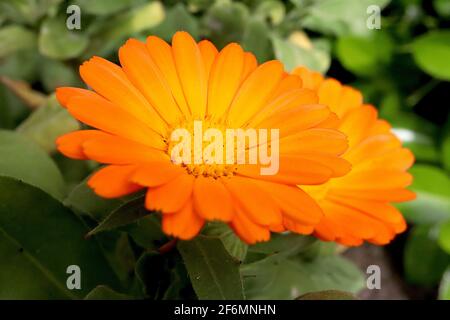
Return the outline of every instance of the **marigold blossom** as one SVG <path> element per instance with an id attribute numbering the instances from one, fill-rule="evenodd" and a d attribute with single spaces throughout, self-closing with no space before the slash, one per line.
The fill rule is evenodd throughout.
<path id="1" fill-rule="evenodd" d="M 327 105 L 338 115 L 334 126 L 347 135 L 349 140 L 349 148 L 343 156 L 347 160 L 351 163 L 352 169 L 347 175 L 331 180 L 321 186 L 306 186 L 302 188 L 316 200 L 323 210 L 324 216 L 320 223 L 313 228 L 315 235 L 324 240 L 333 241 L 352 246 L 362 244 L 364 240 L 379 245 L 387 244 L 398 234 L 405 230 L 406 224 L 402 215 L 391 203 L 411 200 L 415 198 L 415 194 L 405 188 L 411 184 L 412 176 L 406 172 L 414 162 L 414 157 L 410 150 L 402 147 L 400 141 L 391 131 L 391 126 L 385 121 L 378 118 L 376 109 L 372 106 L 363 103 L 363 98 L 360 92 L 348 86 L 343 85 L 333 78 L 324 79 L 321 74 L 309 70 L 303 67 L 299 67 L 292 72 L 302 78 L 303 86 L 317 92 L 319 96 L 319 103 Z"/>
<path id="2" fill-rule="evenodd" d="M 57 140 L 58 150 L 67 156 L 76 159 L 91 159 L 106 165 L 90 177 L 88 184 L 98 195 L 107 198 L 121 197 L 146 188 L 146 209 L 162 211 L 162 228 L 165 233 L 181 239 L 190 239 L 200 231 L 206 221 L 218 220 L 227 223 L 247 243 L 269 240 L 271 231 L 289 230 L 302 233 L 319 222 L 323 214 L 316 202 L 297 185 L 316 185 L 346 174 L 350 169 L 350 164 L 339 156 L 349 147 L 345 135 L 329 125 L 337 116 L 319 102 L 319 98 L 313 90 L 302 88 L 300 77 L 285 72 L 281 63 L 275 60 L 258 65 L 253 54 L 243 51 L 239 45 L 231 43 L 219 52 L 211 42 L 204 40 L 197 43 L 186 31 L 174 34 L 171 45 L 154 36 L 148 37 L 146 43 L 130 38 L 119 50 L 120 66 L 95 56 L 80 67 L 81 78 L 92 90 L 65 87 L 57 90 L 57 99 L 74 117 L 92 128 L 66 134 Z M 174 163 L 170 157 L 173 146 L 170 139 L 172 132 L 180 128 L 192 131 L 194 121 L 201 121 L 203 128 L 215 128 L 219 130 L 256 128 L 279 129 L 279 169 L 276 175 L 260 175 L 261 164 L 217 164 L 188 162 Z M 268 140 L 267 145 L 270 150 L 272 142 Z"/>

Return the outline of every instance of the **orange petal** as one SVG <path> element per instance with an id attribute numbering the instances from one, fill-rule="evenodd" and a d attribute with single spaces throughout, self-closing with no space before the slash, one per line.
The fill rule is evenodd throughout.
<path id="1" fill-rule="evenodd" d="M 88 159 L 88 158 L 83 151 L 82 145 L 85 141 L 96 138 L 105 136 L 107 134 L 97 130 L 79 130 L 81 131 L 76 131 L 60 136 L 56 141 L 57 148 L 61 153 L 70 158 L 82 160 Z"/>
<path id="2" fill-rule="evenodd" d="M 378 201 L 391 202 L 400 202 L 412 200 L 416 198 L 415 193 L 409 190 L 400 188 L 394 189 L 372 189 L 368 186 L 364 189 L 351 189 L 335 188 L 330 190 L 329 193 L 337 196 L 350 198 L 370 200 Z"/>
<path id="3" fill-rule="evenodd" d="M 294 90 L 297 90 L 302 88 L 302 81 L 300 77 L 296 75 L 290 74 L 286 74 L 279 83 L 275 90 L 273 92 L 269 100 L 275 99 L 279 96 Z M 315 103 L 318 103 L 318 97 L 317 96 Z M 313 91 L 311 90 L 311 92 L 315 92 Z"/>
<path id="4" fill-rule="evenodd" d="M 202 56 L 202 58 L 204 62 L 206 74 L 207 78 L 209 78 L 211 68 L 213 63 L 216 58 L 218 51 L 216 47 L 210 41 L 206 40 L 203 40 L 198 43 L 198 47 Z"/>
<path id="5" fill-rule="evenodd" d="M 333 129 L 313 128 L 311 129 L 305 130 L 293 135 L 287 136 L 280 139 L 280 149 L 279 147 L 280 154 L 307 154 L 322 153 L 332 155 L 339 155 L 344 153 L 348 149 L 347 137 L 342 133 Z"/>
<path id="6" fill-rule="evenodd" d="M 265 63 L 261 65 L 253 72 L 249 76 L 242 84 L 229 109 L 228 118 L 231 124 L 236 127 L 240 127 L 250 119 L 256 112 L 260 110 L 270 97 L 271 94 L 277 86 L 283 75 L 283 65 L 278 61 L 273 60 Z M 255 96 L 255 92 L 259 93 Z"/>
<path id="7" fill-rule="evenodd" d="M 115 136 L 105 134 L 96 138 L 88 139 L 82 146 L 84 154 L 90 159 L 103 163 L 118 164 L 129 164 L 146 162 L 158 160 L 170 160 L 164 152 L 130 140 Z"/>
<path id="8" fill-rule="evenodd" d="M 255 223 L 250 219 L 248 217 L 244 210 L 237 206 L 236 211 L 230 224 L 230 225 L 239 237 L 244 241 L 249 244 L 254 244 L 258 242 L 268 241 L 270 238 L 270 231 L 268 228 Z"/>
<path id="9" fill-rule="evenodd" d="M 276 203 L 272 199 L 268 193 L 260 188 L 250 179 L 237 176 L 234 176 L 230 178 L 222 178 L 221 180 L 230 192 L 235 202 L 237 202 L 243 211 L 254 223 L 266 226 L 274 225 L 281 223 L 281 214 L 280 209 Z"/>
<path id="10" fill-rule="evenodd" d="M 176 33 L 173 37 L 172 42 L 172 50 L 178 74 L 187 102 L 194 117 L 202 119 L 205 115 L 207 99 L 207 82 L 205 66 L 199 49 L 194 39 L 186 32 L 181 31 Z"/>
<path id="11" fill-rule="evenodd" d="M 110 165 L 102 168 L 92 175 L 89 179 L 87 183 L 97 194 L 105 198 L 115 198 L 124 196 L 135 192 L 143 188 L 139 185 L 135 184 L 130 181 L 130 176 L 136 167 L 133 165 L 126 166 Z"/>
<path id="12" fill-rule="evenodd" d="M 369 128 L 371 128 L 376 121 L 377 116 L 377 112 L 374 108 L 370 107 L 362 108 L 355 109 L 345 115 L 342 119 L 340 124 L 339 129 L 347 135 L 349 139 L 350 146 L 354 146 L 370 135 L 369 134 Z"/>
<path id="13" fill-rule="evenodd" d="M 219 119 L 229 107 L 236 93 L 241 81 L 243 67 L 244 65 L 244 53 L 241 47 L 235 43 L 231 43 L 221 50 L 213 64 L 210 76 L 208 90 L 208 114 L 216 119 Z"/>
<path id="14" fill-rule="evenodd" d="M 118 66 L 104 59 L 95 57 L 84 63 L 80 68 L 80 74 L 84 81 L 98 93 L 128 113 L 149 126 L 157 132 L 163 134 L 166 132 L 166 125 L 160 117 L 144 97 L 133 85 L 128 79 L 122 69 Z"/>
<path id="15" fill-rule="evenodd" d="M 252 72 L 256 69 L 258 64 L 257 61 L 256 57 L 250 52 L 245 52 L 244 55 L 244 66 L 241 79 L 241 82 L 245 81 Z"/>
<path id="16" fill-rule="evenodd" d="M 58 101 L 62 106 L 66 108 L 70 99 L 76 96 L 89 96 L 94 97 L 98 95 L 92 91 L 86 89 L 70 87 L 58 87 L 60 88 L 56 88 L 56 97 Z"/>
<path id="17" fill-rule="evenodd" d="M 192 200 L 188 200 L 185 204 L 182 209 L 172 214 L 168 215 L 163 215 L 162 220 L 162 227 L 163 231 L 167 234 L 183 240 L 187 240 L 191 239 L 199 233 L 204 224 L 204 220 L 200 217 L 193 211 L 193 207 Z"/>
<path id="18" fill-rule="evenodd" d="M 207 220 L 218 220 L 227 222 L 231 220 L 234 210 L 231 195 L 222 183 L 218 180 L 208 177 L 208 178 L 200 176 L 195 179 L 193 192 L 195 211 L 202 217 Z"/>
<path id="19" fill-rule="evenodd" d="M 159 68 L 164 76 L 170 87 L 174 98 L 183 114 L 187 117 L 191 114 L 185 98 L 184 94 L 177 72 L 171 47 L 163 40 L 155 36 L 149 36 L 147 39 L 147 48 L 153 60 Z"/>
<path id="20" fill-rule="evenodd" d="M 119 58 L 125 72 L 132 83 L 136 86 L 162 118 L 169 124 L 173 124 L 178 122 L 182 116 L 181 111 L 173 98 L 169 85 L 164 76 L 152 59 L 145 45 L 134 39 L 130 39 L 119 49 Z"/>
<path id="21" fill-rule="evenodd" d="M 149 187 L 155 187 L 163 185 L 169 182 L 185 172 L 185 170 L 179 166 L 173 164 L 169 161 L 155 161 L 147 164 L 139 165 L 134 173 L 131 178 L 132 181 L 138 184 Z"/>
<path id="22" fill-rule="evenodd" d="M 141 122 L 122 109 L 99 97 L 94 98 L 78 96 L 71 99 L 68 106 L 68 111 L 76 118 L 82 122 L 91 126 L 108 132 L 149 146 L 164 150 L 166 146 L 161 136 Z"/>
<path id="23" fill-rule="evenodd" d="M 312 160 L 306 159 L 301 156 L 285 155 L 280 155 L 279 162 L 279 169 L 277 173 L 273 175 L 261 175 L 261 169 L 262 165 L 240 165 L 238 168 L 238 175 L 274 182 L 294 185 L 303 184 L 307 185 L 312 184 L 320 184 L 325 182 L 331 178 L 333 174 L 333 170 L 328 166 Z"/>
<path id="24" fill-rule="evenodd" d="M 318 100 L 317 94 L 310 90 L 301 89 L 297 89 L 282 94 L 272 99 L 261 109 L 255 114 L 249 122 L 249 126 L 254 127 L 258 125 L 263 121 L 269 120 L 272 116 L 277 114 L 281 112 L 297 108 L 304 105 L 310 105 L 317 104 Z M 324 106 L 321 108 L 326 108 L 328 114 L 330 114 L 329 110 Z M 296 120 L 300 120 L 299 116 Z"/>
<path id="25" fill-rule="evenodd" d="M 313 225 L 318 223 L 323 215 L 321 208 L 318 205 L 306 192 L 296 186 L 289 186 L 282 184 L 260 181 L 254 182 L 262 189 L 268 193 L 276 202 L 281 209 L 284 217 L 289 219 L 296 223 L 304 225 Z"/>
<path id="26" fill-rule="evenodd" d="M 322 75 L 318 72 L 312 71 L 304 67 L 297 67 L 291 72 L 301 77 L 302 83 L 303 88 L 311 89 L 313 90 L 317 90 L 323 81 L 324 79 Z"/>
<path id="27" fill-rule="evenodd" d="M 149 188 L 146 197 L 146 208 L 149 210 L 154 210 L 161 211 L 164 213 L 173 213 L 181 210 L 186 203 L 190 198 L 192 194 L 194 179 L 192 175 L 186 173 L 178 176 L 174 179 L 165 184 L 155 188 Z"/>

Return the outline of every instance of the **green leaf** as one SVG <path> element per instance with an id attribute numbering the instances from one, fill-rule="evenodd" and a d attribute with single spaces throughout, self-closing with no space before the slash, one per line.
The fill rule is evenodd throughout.
<path id="1" fill-rule="evenodd" d="M 112 212 L 118 208 L 125 203 L 123 199 L 106 199 L 96 195 L 92 189 L 86 185 L 86 179 L 73 189 L 72 191 L 64 201 L 64 204 L 69 207 L 78 212 L 89 215 L 93 219 L 96 221 L 101 221 L 105 218 Z"/>
<path id="2" fill-rule="evenodd" d="M 47 154 L 35 144 L 28 139 L 17 133 L 9 131 L 0 130 L 0 176 L 11 177 L 25 182 L 41 189 L 48 193 L 57 199 L 62 199 L 65 193 L 65 186 L 61 174 L 55 164 Z"/>
<path id="3" fill-rule="evenodd" d="M 442 144 L 442 162 L 445 169 L 450 173 L 450 134 L 447 134 Z"/>
<path id="4" fill-rule="evenodd" d="M 95 15 L 100 16 L 105 15 L 109 15 L 130 7 L 134 4 L 138 2 L 137 0 L 94 0 L 96 1 L 88 0 L 76 0 L 71 3 L 80 6 L 81 12 Z"/>
<path id="5" fill-rule="evenodd" d="M 336 51 L 337 57 L 344 67 L 355 74 L 364 76 L 373 75 L 379 73 L 382 68 L 387 65 L 390 61 L 394 47 L 392 39 L 384 32 L 375 32 L 369 37 L 357 37 L 353 36 L 341 37 L 337 40 Z"/>
<path id="6" fill-rule="evenodd" d="M 372 5 L 379 6 L 382 10 L 391 0 L 322 0 L 315 1 L 307 9 L 307 13 L 302 21 L 303 27 L 317 32 L 322 33 L 340 36 L 353 35 L 366 35 L 374 31 L 367 28 L 367 21 L 370 16 L 367 12 L 368 7 Z"/>
<path id="7" fill-rule="evenodd" d="M 66 25 L 66 19 L 63 17 L 56 17 L 54 18 L 48 18 L 42 23 L 38 40 L 39 52 L 45 56 L 55 59 L 59 59 L 61 60 L 78 57 L 86 48 L 89 42 L 89 40 L 86 33 L 79 30 L 69 30 Z"/>
<path id="8" fill-rule="evenodd" d="M 168 10 L 165 18 L 162 23 L 157 26 L 151 30 L 151 34 L 158 36 L 168 41 L 170 41 L 174 33 L 181 30 L 186 31 L 191 34 L 194 38 L 198 38 L 199 34 L 199 30 L 198 21 L 187 11 L 185 7 L 182 3 L 178 3 L 172 8 Z"/>
<path id="9" fill-rule="evenodd" d="M 34 82 L 37 78 L 39 69 L 39 65 L 41 61 L 42 57 L 34 50 L 30 50 L 25 49 L 14 52 L 16 53 L 7 56 L 0 59 L 0 74 L 9 78 L 25 81 L 29 83 Z"/>
<path id="10" fill-rule="evenodd" d="M 253 252 L 266 254 L 271 255 L 281 253 L 288 255 L 292 255 L 306 250 L 310 248 L 316 241 L 316 239 L 312 237 L 298 235 L 293 233 L 281 234 L 277 234 L 273 233 L 270 240 L 271 241 L 258 243 L 249 247 L 249 251 Z"/>
<path id="11" fill-rule="evenodd" d="M 165 16 L 164 8 L 160 2 L 152 1 L 115 16 L 104 24 L 93 34 L 91 42 L 83 57 L 89 58 L 93 55 L 101 55 L 108 54 L 119 47 L 125 38 L 133 36 L 139 33 L 150 29 L 156 26 L 162 22 Z"/>
<path id="12" fill-rule="evenodd" d="M 244 35 L 243 33 L 242 45 L 244 49 L 253 53 L 256 57 L 259 63 L 262 63 L 270 59 L 272 54 L 272 49 L 270 37 L 270 31 L 265 21 L 258 19 L 250 19 L 246 25 Z"/>
<path id="13" fill-rule="evenodd" d="M 149 250 L 157 250 L 161 246 L 168 241 L 167 237 L 162 231 L 160 219 L 159 215 L 155 214 L 148 215 L 138 220 L 134 223 L 128 226 L 125 231 L 127 232 L 138 245 Z"/>
<path id="14" fill-rule="evenodd" d="M 232 258 L 226 250 L 220 239 L 202 236 L 198 236 L 190 241 L 180 241 L 177 246 L 182 256 L 194 289 L 199 299 L 236 300 L 244 299 L 242 280 L 239 271 L 239 263 Z"/>
<path id="15" fill-rule="evenodd" d="M 436 11 L 440 16 L 445 17 L 450 17 L 450 0 L 434 0 L 433 3 L 433 5 Z"/>
<path id="16" fill-rule="evenodd" d="M 436 140 L 438 129 L 433 123 L 410 112 L 397 112 L 392 114 L 388 114 L 384 113 L 383 115 L 393 126 L 393 131 L 403 143 L 403 146 L 410 149 L 414 154 L 417 161 L 432 163 L 438 163 L 440 160 L 440 156 L 438 148 L 436 144 Z"/>
<path id="17" fill-rule="evenodd" d="M 115 288 L 119 287 L 118 280 L 103 255 L 95 239 L 83 240 L 83 236 L 86 232 L 86 228 L 76 216 L 59 202 L 41 190 L 11 178 L 1 177 L 0 182 L 0 245 L 1 251 L 0 270 L 0 298 L 5 299 L 74 298 L 83 297 L 96 286 L 100 284 L 105 284 Z M 67 290 L 66 281 L 69 276 L 66 272 L 70 265 L 78 265 L 81 270 L 81 290 Z M 40 283 L 42 287 L 36 288 Z"/>
<path id="18" fill-rule="evenodd" d="M 224 223 L 216 222 L 209 223 L 204 229 L 203 232 L 206 235 L 215 237 L 220 238 L 225 248 L 230 255 L 240 261 L 244 261 L 247 253 L 248 246 L 235 234 L 233 230 Z"/>
<path id="19" fill-rule="evenodd" d="M 445 272 L 441 280 L 439 288 L 439 294 L 438 296 L 440 300 L 450 300 L 450 266 Z"/>
<path id="20" fill-rule="evenodd" d="M 410 171 L 414 178 L 413 183 L 410 189 L 417 193 L 417 200 L 402 203 L 397 205 L 408 220 L 420 224 L 434 223 L 444 221 L 450 219 L 450 196 L 447 191 L 450 190 L 450 179 L 446 173 L 441 169 L 428 165 L 420 165 L 418 164 L 413 166 Z"/>
<path id="21" fill-rule="evenodd" d="M 450 80 L 450 66 L 448 63 L 448 58 L 450 55 L 450 31 L 439 30 L 441 31 L 432 31 L 416 39 L 413 43 L 413 55 L 415 60 L 419 67 L 432 76 L 439 79 Z"/>
<path id="22" fill-rule="evenodd" d="M 36 44 L 36 36 L 33 32 L 28 30 L 21 26 L 17 25 L 8 25 L 0 28 L 0 58 L 2 58 L 12 54 L 20 50 L 33 48 Z"/>
<path id="23" fill-rule="evenodd" d="M 418 285 L 431 287 L 438 283 L 447 266 L 450 262 L 450 257 L 437 245 L 438 230 L 424 225 L 413 227 L 408 239 L 404 253 L 404 263 L 406 279 L 410 282 Z"/>
<path id="24" fill-rule="evenodd" d="M 208 37 L 214 44 L 220 48 L 231 42 L 241 42 L 247 20 L 250 14 L 248 8 L 242 3 L 235 2 L 224 0 L 226 1 L 217 1 L 211 6 L 202 18 L 202 23 L 205 29 L 208 33 Z"/>
<path id="25" fill-rule="evenodd" d="M 89 237 L 103 231 L 111 230 L 119 227 L 124 226 L 142 218 L 145 216 L 150 214 L 151 212 L 146 210 L 144 204 L 144 197 L 139 197 L 124 204 L 115 210 L 102 221 L 97 227 L 90 231 L 87 235 Z"/>
<path id="26" fill-rule="evenodd" d="M 295 258 L 287 259 L 277 255 L 246 265 L 242 266 L 241 270 L 244 278 L 244 285 L 246 296 L 250 299 L 294 299 L 303 294 L 311 292 L 329 290 L 340 290 L 355 293 L 364 287 L 364 277 L 360 270 L 350 262 L 343 258 L 337 255 L 318 256 L 312 260 L 306 260 L 299 258 Z"/>
<path id="27" fill-rule="evenodd" d="M 5 0 L 0 1 L 0 12 L 6 16 L 10 20 L 18 23 L 22 23 L 34 25 L 38 22 L 39 19 L 55 10 L 62 0 Z"/>
<path id="28" fill-rule="evenodd" d="M 99 285 L 86 295 L 84 299 L 87 300 L 129 300 L 133 298 L 125 294 L 119 293 L 104 285 Z"/>
<path id="29" fill-rule="evenodd" d="M 53 92 L 58 87 L 69 86 L 78 87 L 82 87 L 83 85 L 79 78 L 78 74 L 75 72 L 75 68 L 60 61 L 56 60 L 46 59 L 41 60 L 41 69 L 40 74 L 42 83 L 44 87 L 47 92 Z"/>
<path id="30" fill-rule="evenodd" d="M 188 275 L 179 255 L 176 251 L 164 254 L 164 255 L 154 251 L 150 251 L 141 256 L 136 265 L 135 272 L 147 297 L 154 300 L 169 300 L 186 298 L 190 299 L 194 298 L 192 290 L 190 286 Z"/>
<path id="31" fill-rule="evenodd" d="M 327 71 L 330 65 L 330 56 L 324 49 L 314 47 L 311 43 L 311 47 L 302 47 L 288 40 L 282 39 L 274 35 L 272 38 L 272 43 L 274 48 L 275 56 L 278 59 L 284 64 L 286 70 L 290 71 L 299 66 L 304 66 L 310 69 L 323 73 Z"/>
<path id="32" fill-rule="evenodd" d="M 285 16 L 285 8 L 284 4 L 280 1 L 274 0 L 265 0 L 261 1 L 255 11 L 255 15 L 261 16 L 264 19 L 269 19 L 273 25 L 277 25 L 281 23 Z"/>
<path id="33" fill-rule="evenodd" d="M 35 142 L 44 150 L 49 153 L 56 150 L 56 146 L 55 142 L 58 137 L 62 135 L 79 129 L 80 127 L 79 122 L 70 115 L 67 110 L 61 107 L 57 101 L 55 95 L 51 95 L 45 104 L 32 113 L 27 119 L 18 126 L 16 130 L 30 140 Z"/>
<path id="34" fill-rule="evenodd" d="M 327 290 L 325 291 L 313 292 L 302 295 L 295 300 L 356 300 L 356 297 L 352 294 L 347 292 L 335 290 Z"/>
<path id="35" fill-rule="evenodd" d="M 448 220 L 440 225 L 439 230 L 439 235 L 438 242 L 442 249 L 446 251 L 449 255 L 450 253 L 450 220 Z"/>

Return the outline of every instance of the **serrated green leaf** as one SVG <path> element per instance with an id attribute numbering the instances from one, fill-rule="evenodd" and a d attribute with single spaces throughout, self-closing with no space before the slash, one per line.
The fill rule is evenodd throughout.
<path id="1" fill-rule="evenodd" d="M 50 194 L 57 199 L 62 199 L 65 193 L 65 187 L 63 179 L 57 167 L 48 155 L 34 143 L 18 133 L 10 131 L 0 130 L 0 176 L 11 177 L 25 182 L 41 189 Z"/>
<path id="2" fill-rule="evenodd" d="M 177 247 L 182 256 L 194 289 L 199 299 L 207 299 L 226 300 L 233 299 L 237 300 L 244 299 L 242 280 L 239 271 L 239 263 L 230 256 L 223 245 L 220 239 L 202 236 L 198 236 L 190 241 L 179 241 Z"/>

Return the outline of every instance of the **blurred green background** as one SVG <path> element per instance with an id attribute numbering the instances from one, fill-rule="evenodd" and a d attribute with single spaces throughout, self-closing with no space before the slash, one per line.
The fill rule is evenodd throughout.
<path id="1" fill-rule="evenodd" d="M 275 58 L 282 60 L 288 70 L 302 64 L 361 89 L 366 101 L 378 107 L 380 116 L 391 122 L 397 134 L 414 153 L 417 161 L 411 171 L 415 178 L 412 188 L 419 195 L 416 201 L 399 205 L 410 224 L 410 230 L 386 249 L 402 281 L 413 290 L 426 290 L 426 297 L 450 299 L 450 85 L 450 0 L 245 0 L 241 1 L 221 0 L 214 1 L 202 0 L 164 1 L 130 0 L 0 0 L 0 130 L 0 175 L 17 177 L 33 185 L 37 185 L 57 199 L 67 199 L 67 195 L 77 196 L 77 187 L 92 170 L 96 164 L 65 159 L 55 152 L 54 140 L 58 135 L 78 129 L 79 125 L 56 102 L 53 93 L 57 86 L 83 86 L 77 72 L 79 64 L 95 54 L 117 62 L 116 50 L 129 36 L 143 39 L 152 33 L 169 41 L 176 30 L 187 30 L 197 39 L 208 38 L 219 47 L 233 41 L 241 43 L 247 50 L 254 52 L 260 62 Z M 63 175 L 63 179 L 37 176 L 35 171 L 54 165 L 41 164 L 34 152 L 48 153 Z M 81 7 L 81 29 L 69 31 L 66 26 L 67 9 L 72 3 Z M 367 12 L 370 5 L 378 6 L 382 13 L 380 29 L 369 29 L 366 21 L 376 22 L 376 10 Z M 29 145 L 30 139 L 39 146 L 38 150 Z M 82 208 L 93 213 L 96 209 Z"/>

